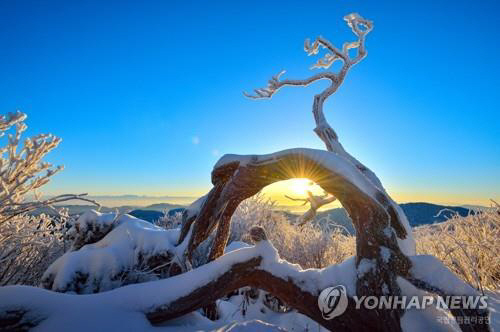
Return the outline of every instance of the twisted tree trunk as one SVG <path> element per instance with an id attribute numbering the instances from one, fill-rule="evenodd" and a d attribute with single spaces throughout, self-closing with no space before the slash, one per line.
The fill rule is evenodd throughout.
<path id="1" fill-rule="evenodd" d="M 214 188 L 208 195 L 193 224 L 185 223 L 182 233 L 188 234 L 187 228 L 192 227 L 191 235 L 181 240 L 188 241 L 186 253 L 187 260 L 199 244 L 205 240 L 217 226 L 217 232 L 210 254 L 212 260 L 222 255 L 229 236 L 230 218 L 241 201 L 255 194 L 266 186 L 274 182 L 294 178 L 308 178 L 314 181 L 327 192 L 337 197 L 352 218 L 356 231 L 356 265 L 359 271 L 356 286 L 358 295 L 400 295 L 400 289 L 396 282 L 398 276 L 407 277 L 411 264 L 405 253 L 414 254 L 414 244 L 411 232 L 406 221 L 401 219 L 391 200 L 384 191 L 375 186 L 360 170 L 344 157 L 337 154 L 325 151 L 308 149 L 291 149 L 269 155 L 257 156 L 247 156 L 227 155 L 218 162 L 212 173 Z M 379 315 L 387 316 L 384 320 L 388 325 L 399 326 L 399 313 L 383 311 Z M 399 241 L 406 246 L 401 247 Z"/>
<path id="2" fill-rule="evenodd" d="M 407 256 L 415 254 L 415 245 L 408 222 L 400 209 L 385 191 L 378 177 L 369 169 L 345 151 L 333 129 L 327 122 L 323 112 L 323 104 L 342 84 L 350 68 L 366 57 L 365 37 L 373 29 L 373 23 L 356 14 L 351 14 L 344 17 L 348 25 L 358 38 L 357 42 L 345 43 L 341 51 L 323 37 L 318 37 L 312 45 L 306 39 L 304 48 L 308 55 L 317 54 L 320 47 L 327 49 L 328 53 L 312 67 L 328 68 L 337 60 L 344 64 L 338 73 L 325 71 L 302 80 L 280 80 L 281 73 L 271 78 L 267 87 L 262 89 L 256 89 L 254 96 L 244 93 L 251 98 L 270 98 L 281 88 L 287 86 L 307 86 L 319 80 L 330 80 L 330 86 L 314 97 L 313 112 L 316 127 L 314 131 L 324 143 L 328 151 L 304 149 L 293 149 L 262 156 L 224 156 L 216 165 L 212 173 L 212 181 L 214 188 L 209 194 L 196 219 L 185 223 L 182 233 L 187 235 L 191 228 L 191 236 L 187 238 L 181 237 L 179 242 L 188 240 L 185 258 L 189 261 L 195 248 L 217 227 L 217 231 L 210 255 L 212 260 L 223 254 L 229 236 L 230 218 L 241 201 L 255 194 L 266 186 L 274 182 L 294 178 L 308 178 L 314 181 L 327 192 L 337 197 L 352 219 L 356 230 L 356 263 L 358 270 L 356 286 L 358 295 L 382 295 L 386 294 L 399 295 L 401 291 L 395 280 L 399 276 L 407 277 L 411 264 Z M 380 312 L 390 326 L 399 326 L 400 312 Z M 351 58 L 349 52 L 350 48 L 358 48 L 357 57 Z"/>

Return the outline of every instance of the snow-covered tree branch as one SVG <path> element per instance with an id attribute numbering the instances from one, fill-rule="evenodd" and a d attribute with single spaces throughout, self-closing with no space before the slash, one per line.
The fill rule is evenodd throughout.
<path id="1" fill-rule="evenodd" d="M 352 67 L 363 59 L 367 54 L 365 46 L 365 37 L 373 28 L 373 22 L 365 19 L 355 12 L 343 17 L 347 24 L 358 38 L 356 42 L 345 42 L 341 51 L 323 37 L 318 37 L 312 45 L 307 38 L 304 44 L 304 49 L 308 55 L 317 55 L 321 47 L 326 49 L 331 52 L 326 54 L 324 59 L 320 59 L 311 69 L 318 68 L 328 69 L 336 61 L 342 61 L 342 67 L 338 73 L 327 71 L 316 74 L 306 79 L 298 80 L 280 80 L 280 78 L 285 72 L 283 71 L 270 79 L 266 88 L 255 90 L 255 95 L 244 93 L 247 97 L 255 99 L 270 98 L 280 89 L 287 86 L 307 86 L 320 80 L 330 80 L 330 85 L 323 91 L 314 97 L 313 108 L 313 113 L 316 124 L 315 132 L 324 143 L 328 151 L 331 151 L 342 155 L 358 167 L 378 188 L 383 189 L 381 182 L 374 173 L 355 158 L 348 154 L 339 141 L 336 133 L 328 123 L 324 115 L 323 106 L 326 100 L 337 91 L 342 84 L 348 72 Z M 357 49 L 358 53 L 355 58 L 351 58 L 349 54 L 349 49 Z"/>

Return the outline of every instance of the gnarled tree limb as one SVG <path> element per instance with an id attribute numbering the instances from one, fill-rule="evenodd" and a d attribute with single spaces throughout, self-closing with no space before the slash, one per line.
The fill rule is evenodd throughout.
<path id="1" fill-rule="evenodd" d="M 314 181 L 327 192 L 337 197 L 351 217 L 357 232 L 357 255 L 356 260 L 357 264 L 373 264 L 373 268 L 358 276 L 357 293 L 365 295 L 384 294 L 384 289 L 389 289 L 391 293 L 398 294 L 399 288 L 395 282 L 396 276 L 406 276 L 411 264 L 404 254 L 408 246 L 412 247 L 414 243 L 409 226 L 401 220 L 384 192 L 375 186 L 351 163 L 342 156 L 325 151 L 301 148 L 286 150 L 268 155 L 252 155 L 248 156 L 226 155 L 217 163 L 212 173 L 212 181 L 217 189 L 211 191 L 194 222 L 185 228 L 192 227 L 191 235 L 183 240 L 188 241 L 186 255 L 188 260 L 196 247 L 218 226 L 218 234 L 228 235 L 230 217 L 240 202 L 253 195 L 271 183 L 292 178 L 308 178 Z M 223 253 L 227 240 L 227 236 L 216 237 L 212 249 L 211 258 L 219 257 Z M 387 252 L 387 257 L 382 251 Z"/>

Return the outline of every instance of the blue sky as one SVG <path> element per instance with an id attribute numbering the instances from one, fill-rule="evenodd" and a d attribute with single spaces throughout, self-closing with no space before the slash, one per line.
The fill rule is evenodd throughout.
<path id="1" fill-rule="evenodd" d="M 357 12 L 376 23 L 367 40 L 368 57 L 350 72 L 344 85 L 326 104 L 326 115 L 346 148 L 376 172 L 396 200 L 488 204 L 488 198 L 499 198 L 500 178 L 499 48 L 499 20 L 495 17 L 500 5 L 494 1 L 377 1 L 335 0 L 331 1 L 196 1 L 94 1 L 1 1 L 0 7 L 0 109 L 2 113 L 19 109 L 28 114 L 29 135 L 48 131 L 63 138 L 62 145 L 48 157 L 48 161 L 67 166 L 45 190 L 50 193 L 85 192 L 96 194 L 199 195 L 210 189 L 210 172 L 214 163 L 224 153 L 266 153 L 297 146 L 324 148 L 313 132 L 314 123 L 311 113 L 312 96 L 323 87 L 321 83 L 307 88 L 282 90 L 272 100 L 252 101 L 242 97 L 241 91 L 263 86 L 269 77 L 286 68 L 289 78 L 305 78 L 314 59 L 302 51 L 304 38 L 322 35 L 337 44 L 354 38 L 341 19 L 346 13 Z"/>

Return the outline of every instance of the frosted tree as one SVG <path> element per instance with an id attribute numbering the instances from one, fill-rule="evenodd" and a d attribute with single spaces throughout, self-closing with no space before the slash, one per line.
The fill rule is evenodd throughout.
<path id="1" fill-rule="evenodd" d="M 189 262 L 194 251 L 216 228 L 216 233 L 209 257 L 211 261 L 221 256 L 228 241 L 231 217 L 241 200 L 254 195 L 271 183 L 292 178 L 309 178 L 318 184 L 325 192 L 339 200 L 350 216 L 356 230 L 356 248 L 355 265 L 357 270 L 355 283 L 356 295 L 402 295 L 401 284 L 397 281 L 402 278 L 418 289 L 446 295 L 447 284 L 440 285 L 421 279 L 415 271 L 415 263 L 409 258 L 415 255 L 415 243 L 409 223 L 403 211 L 388 194 L 376 174 L 345 150 L 333 128 L 327 122 L 323 109 L 325 101 L 335 93 L 344 81 L 350 69 L 364 59 L 367 53 L 365 45 L 366 36 L 373 30 L 373 23 L 353 12 L 343 18 L 358 40 L 344 43 L 340 49 L 323 37 L 318 37 L 312 43 L 307 39 L 304 44 L 304 49 L 308 55 L 318 55 L 321 48 L 327 52 L 311 68 L 324 70 L 306 79 L 282 79 L 284 71 L 272 77 L 268 82 L 267 87 L 254 90 L 254 94 L 244 93 L 248 97 L 254 99 L 270 98 L 282 88 L 289 86 L 297 87 L 306 86 L 321 80 L 330 81 L 329 86 L 314 97 L 312 109 L 316 126 L 314 131 L 324 143 L 327 151 L 297 148 L 266 155 L 225 155 L 216 164 L 212 172 L 213 189 L 186 214 L 178 245 L 185 248 L 185 259 Z M 401 330 L 400 321 L 405 312 L 401 310 L 375 310 L 368 312 L 352 312 L 344 315 L 340 320 L 324 321 L 312 307 L 316 308 L 317 294 L 293 294 L 302 300 L 310 297 L 311 301 L 297 301 L 291 296 L 293 287 L 301 287 L 290 278 L 279 281 L 270 278 L 265 288 L 293 307 L 316 320 L 329 329 L 336 330 L 362 329 L 352 325 L 354 321 L 363 321 L 363 328 L 374 330 Z M 336 72 L 329 70 L 338 61 L 342 67 Z M 469 330 L 471 324 L 461 324 L 463 330 Z M 462 315 L 462 310 L 452 311 L 452 315 Z M 315 213 L 312 198 L 311 215 Z M 485 326 L 475 327 L 481 329 Z"/>
<path id="2" fill-rule="evenodd" d="M 94 201 L 84 198 L 86 194 L 76 195 L 61 195 L 41 200 L 41 193 L 36 191 L 49 182 L 50 178 L 63 169 L 63 166 L 54 167 L 43 159 L 47 154 L 59 145 L 61 139 L 50 134 L 40 134 L 31 138 L 26 138 L 21 146 L 21 137 L 27 127 L 24 121 L 27 117 L 23 112 L 18 112 L 0 116 L 0 138 L 10 129 L 15 126 L 15 132 L 8 135 L 8 142 L 5 146 L 0 148 L 0 224 L 4 223 L 15 216 L 35 210 L 39 208 L 74 199 L 84 200 L 96 204 Z M 34 194 L 34 199 L 27 199 L 29 193 Z"/>
<path id="3" fill-rule="evenodd" d="M 60 237 L 62 233 L 62 222 L 70 219 L 65 210 L 57 209 L 53 204 L 75 199 L 84 200 L 95 203 L 81 195 L 63 195 L 42 199 L 40 189 L 56 174 L 64 168 L 62 166 L 54 167 L 43 159 L 47 154 L 59 145 L 61 139 L 49 134 L 41 134 L 21 141 L 22 134 L 26 131 L 27 127 L 25 123 L 26 114 L 18 112 L 0 116 L 0 136 L 5 138 L 5 134 L 12 130 L 7 136 L 7 142 L 0 150 L 0 285 L 15 283 L 35 284 L 54 255 L 61 254 L 63 247 Z M 57 221 L 46 216 L 33 217 L 26 214 L 42 207 L 48 207 L 53 209 L 57 215 Z"/>

